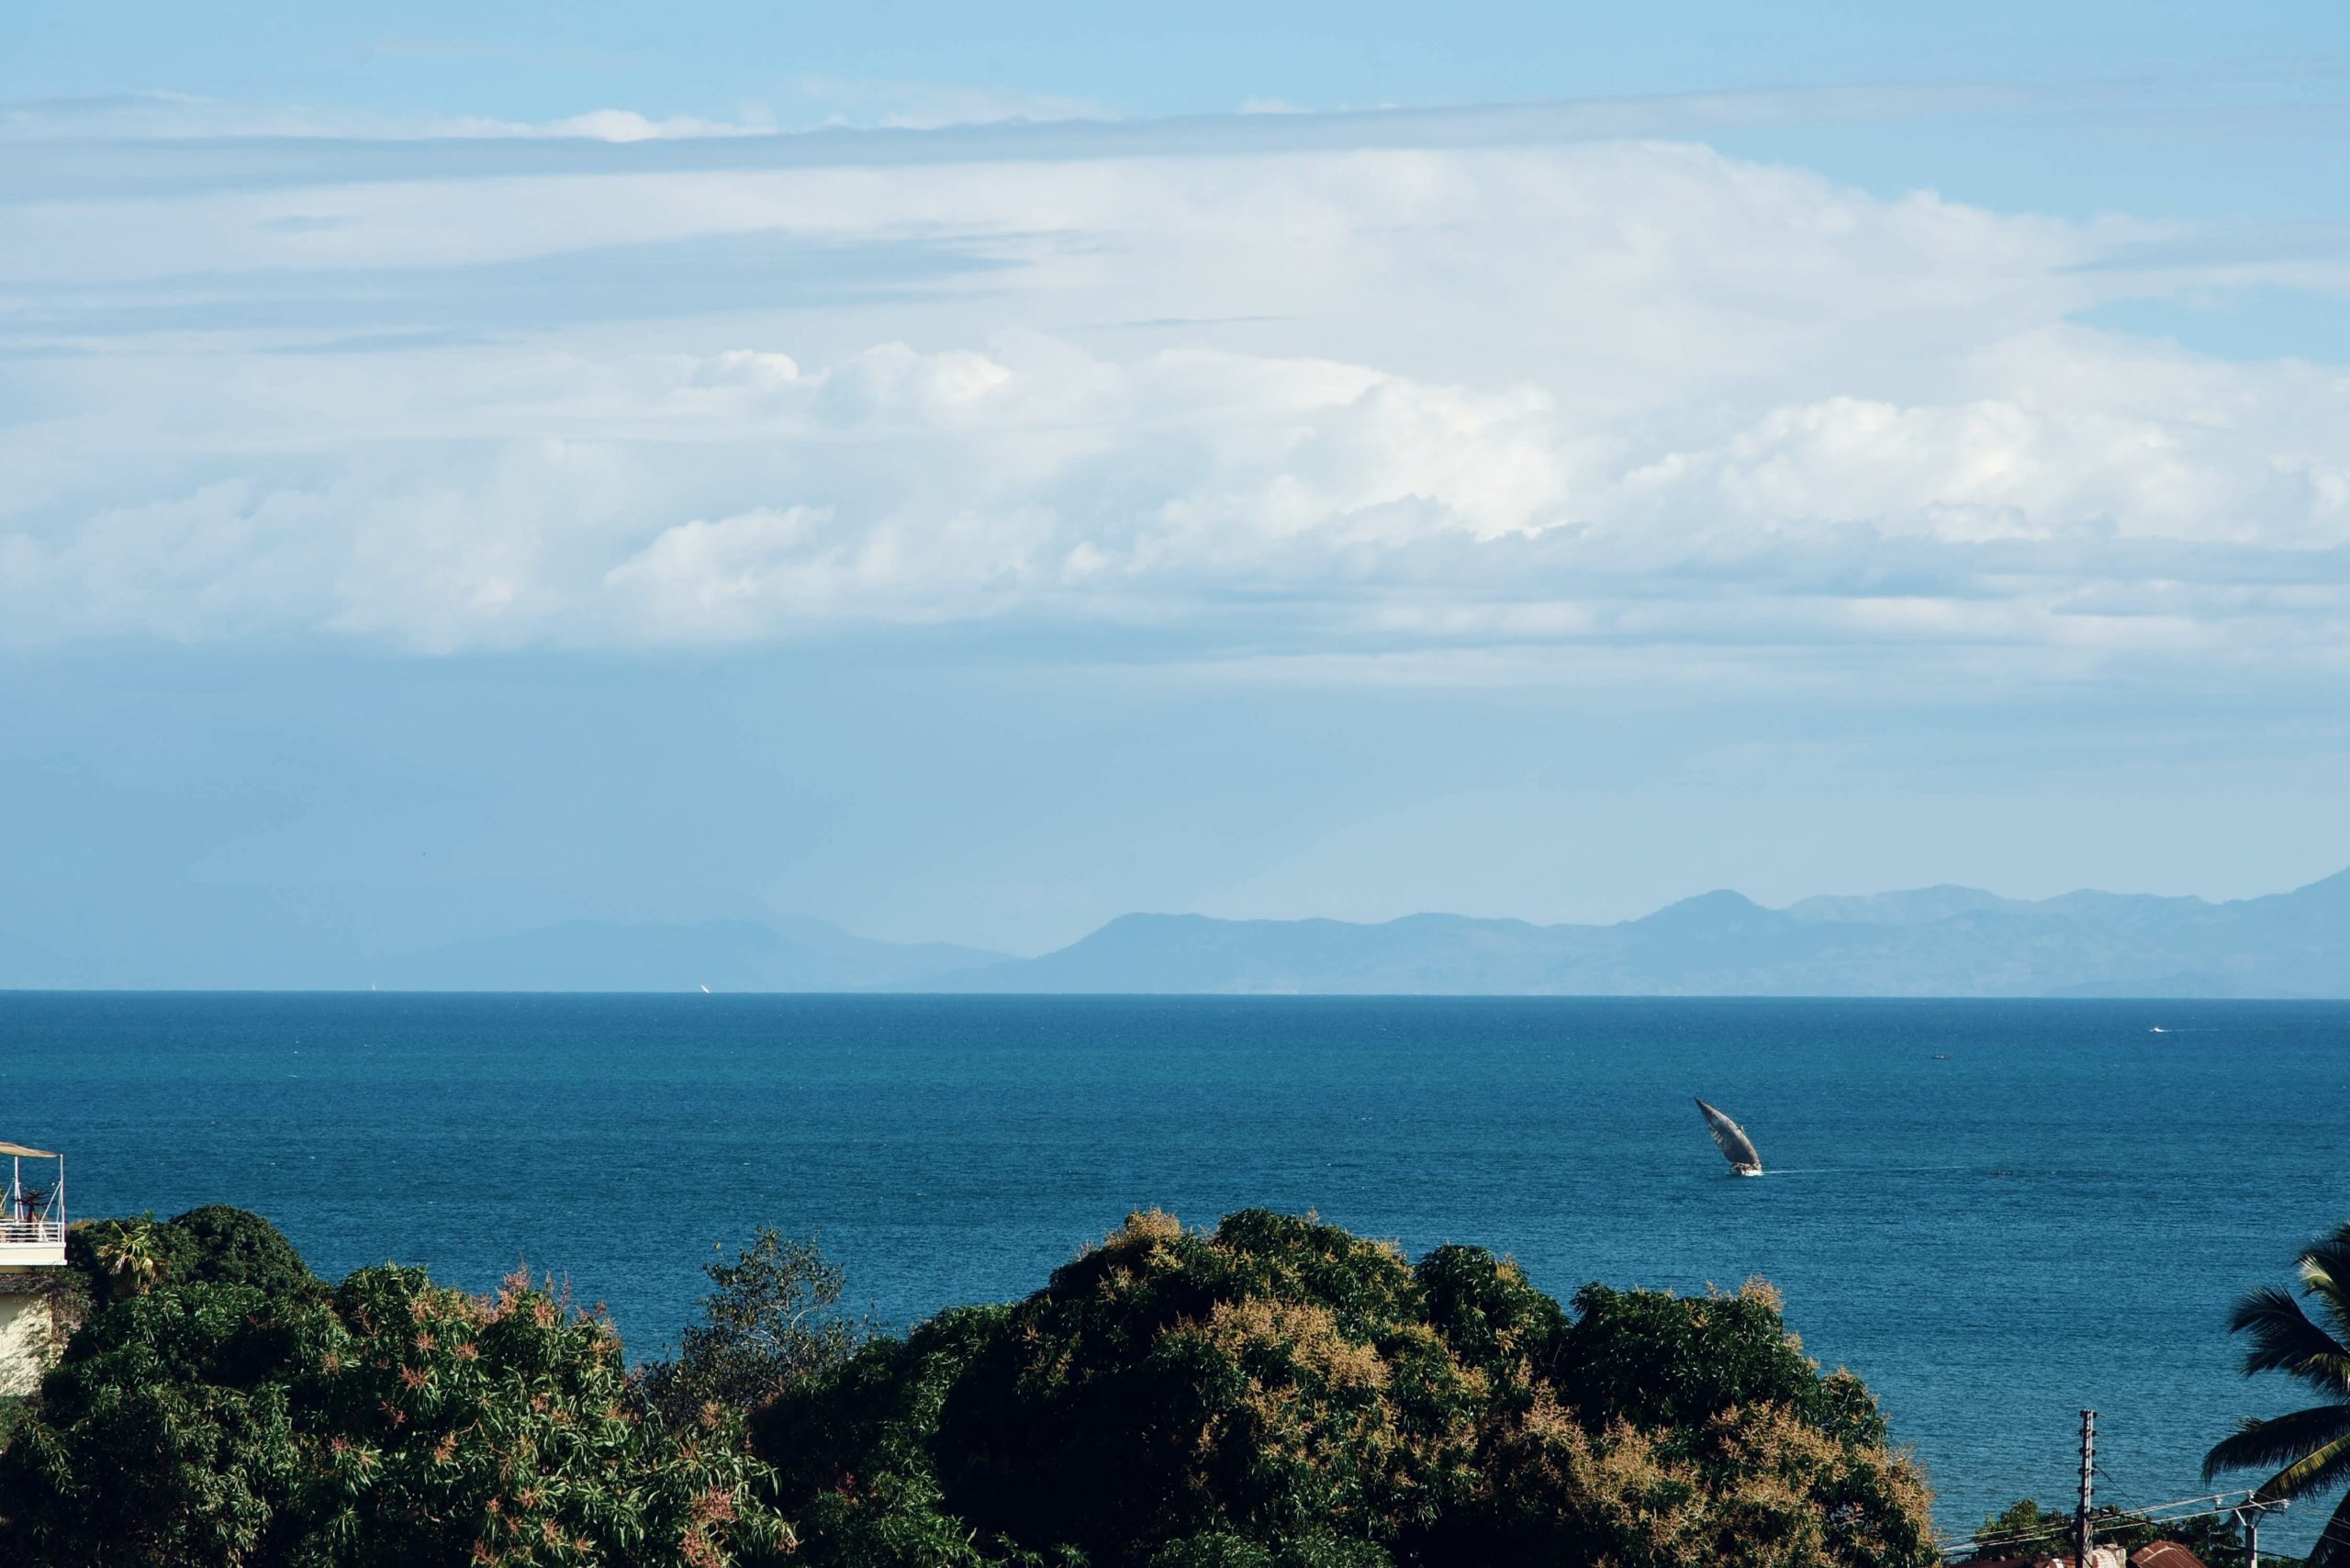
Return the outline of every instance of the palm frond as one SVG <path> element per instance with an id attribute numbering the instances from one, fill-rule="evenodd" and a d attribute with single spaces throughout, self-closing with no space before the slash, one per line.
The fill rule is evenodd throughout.
<path id="1" fill-rule="evenodd" d="M 2350 1225 L 2345 1225 L 2311 1245 L 2299 1260 L 2298 1271 L 2307 1294 L 2319 1303 L 2337 1337 L 2350 1337 Z"/>
<path id="2" fill-rule="evenodd" d="M 2322 1494 L 2340 1483 L 2350 1469 L 2350 1438 L 2340 1438 L 2318 1447 L 2268 1478 L 2255 1491 L 2261 1499 L 2299 1497 Z"/>
<path id="3" fill-rule="evenodd" d="M 2345 1496 L 2327 1523 L 2305 1561 L 2304 1568 L 2350 1568 L 2350 1496 Z"/>
<path id="4" fill-rule="evenodd" d="M 2202 1464 L 2204 1480 L 2212 1480 L 2224 1472 L 2281 1466 L 2290 1467 L 2326 1446 L 2350 1438 L 2350 1404 L 2321 1406 L 2270 1419 L 2245 1419 L 2234 1433 L 2212 1447 Z"/>
<path id="5" fill-rule="evenodd" d="M 2339 1395 L 2350 1395 L 2350 1350 L 2309 1317 L 2297 1299 L 2286 1290 L 2274 1286 L 2254 1289 L 2237 1299 L 2228 1324 L 2232 1333 L 2249 1333 L 2252 1342 L 2242 1361 L 2245 1375 L 2281 1370 Z"/>

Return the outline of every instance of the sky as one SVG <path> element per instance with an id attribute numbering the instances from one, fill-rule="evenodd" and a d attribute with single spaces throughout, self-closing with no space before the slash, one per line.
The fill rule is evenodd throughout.
<path id="1" fill-rule="evenodd" d="M 2296 887 L 2350 865 L 2350 16 L 2337 5 L 1616 6 L 1058 5 L 67 6 L 31 0 L 0 17 L 0 937 L 106 958 L 123 983 L 239 983 L 261 954 L 396 953 L 554 922 L 818 916 L 870 935 L 1041 952 L 1133 909 L 1376 920 L 1423 911 L 1605 922 L 1723 886 L 1767 902 L 1953 881 L 2033 898 L 2084 886 L 2232 898 Z"/>

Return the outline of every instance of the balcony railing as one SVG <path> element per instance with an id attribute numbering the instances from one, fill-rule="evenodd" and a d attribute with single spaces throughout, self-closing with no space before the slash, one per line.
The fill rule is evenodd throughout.
<path id="1" fill-rule="evenodd" d="M 0 1220 L 0 1246 L 28 1246 L 47 1244 L 62 1246 L 64 1238 L 64 1226 L 60 1222 L 50 1220 Z"/>

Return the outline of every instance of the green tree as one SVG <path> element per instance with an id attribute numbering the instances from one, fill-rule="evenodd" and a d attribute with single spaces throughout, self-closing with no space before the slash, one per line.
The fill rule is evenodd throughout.
<path id="1" fill-rule="evenodd" d="M 762 1496 L 771 1486 L 731 1412 L 715 1411 L 682 1432 L 647 1422 L 632 1399 L 619 1343 L 608 1326 L 519 1274 L 487 1298 L 433 1284 L 422 1271 L 388 1266 L 357 1271 L 331 1294 L 294 1280 L 275 1291 L 239 1279 L 188 1277 L 207 1271 L 276 1273 L 283 1258 L 241 1220 L 216 1231 L 186 1226 L 184 1239 L 220 1244 L 148 1290 L 98 1308 L 44 1383 L 39 1413 L 0 1455 L 0 1559 L 18 1564 L 122 1564 L 148 1568 L 385 1568 L 411 1563 L 715 1565 L 765 1560 L 789 1547 L 789 1532 Z"/>
<path id="2" fill-rule="evenodd" d="M 1767 1288 L 1692 1300 L 1650 1292 L 1584 1291 L 1571 1316 L 1507 1261 L 1472 1248 L 1445 1248 L 1411 1265 L 1397 1249 L 1307 1218 L 1248 1210 L 1201 1234 L 1158 1213 L 1139 1214 L 1020 1304 L 945 1313 L 901 1338 L 876 1338 L 838 1369 L 793 1387 L 754 1417 L 754 1445 L 772 1463 L 808 1563 L 843 1568 L 1040 1564 L 1118 1568 L 1469 1568 L 1499 1562 L 1662 1568 L 1755 1562 L 1800 1568 L 1918 1568 L 1935 1561 L 1921 1478 L 1885 1440 L 1884 1424 L 1856 1378 L 1821 1375 L 1787 1334 Z"/>
<path id="3" fill-rule="evenodd" d="M 2230 1514 L 2202 1515 L 2156 1521 L 2108 1506 L 2096 1508 L 2091 1520 L 2095 1543 L 2120 1547 L 2127 1554 L 2160 1540 L 2181 1544 L 2209 1568 L 2244 1568 L 2246 1554 L 2239 1528 Z M 1988 1518 L 1974 1534 L 1972 1560 L 1984 1562 L 2028 1558 L 2037 1554 L 2069 1555 L 2075 1520 L 2071 1512 L 2024 1499 Z M 2262 1561 L 2273 1568 L 2289 1568 L 2293 1561 L 2265 1551 Z"/>
<path id="4" fill-rule="evenodd" d="M 1695 1298 L 1587 1285 L 1575 1298 L 1576 1317 L 1560 1337 L 1555 1372 L 1525 1417 L 1494 1443 L 1487 1512 L 1497 1527 L 1481 1535 L 1478 1553 L 1448 1555 L 1446 1562 L 1506 1561 L 1561 1564 L 1890 1564 L 1936 1562 L 1925 1483 L 1906 1457 L 1888 1449 L 1886 1428 L 1863 1383 L 1846 1371 L 1822 1376 L 1783 1325 L 1780 1298 L 1766 1283 L 1752 1282 L 1739 1293 Z"/>
<path id="5" fill-rule="evenodd" d="M 160 1233 L 174 1277 L 184 1282 L 249 1284 L 272 1295 L 308 1294 L 323 1288 L 288 1239 L 270 1221 L 251 1211 L 225 1204 L 209 1204 L 192 1209 L 171 1219 Z"/>
<path id="6" fill-rule="evenodd" d="M 2046 1508 L 2033 1499 L 2021 1499 L 1997 1514 L 1988 1517 L 1974 1533 L 1974 1558 L 1985 1561 L 2031 1556 L 2036 1553 L 2065 1551 L 2073 1528 L 2072 1515 L 2061 1510 Z"/>
<path id="7" fill-rule="evenodd" d="M 17 1563 L 233 1564 L 268 1561 L 261 1549 L 301 1475 L 301 1453 L 281 1372 L 306 1325 L 249 1286 L 160 1285 L 99 1310 L 73 1338 L 63 1363 L 45 1378 L 36 1418 L 0 1454 L 0 1505 L 7 1513 L 0 1537 Z"/>
<path id="8" fill-rule="evenodd" d="M 101 1280 L 109 1297 L 144 1294 L 162 1280 L 165 1266 L 154 1223 L 150 1217 L 125 1222 L 112 1222 L 105 1234 L 95 1238 L 84 1237 L 90 1246 L 93 1266 L 88 1271 L 94 1279 Z"/>
<path id="9" fill-rule="evenodd" d="M 748 1415 L 799 1381 L 844 1363 L 873 1331 L 868 1321 L 845 1317 L 838 1308 L 845 1285 L 844 1272 L 826 1260 L 815 1240 L 789 1238 L 765 1226 L 733 1260 L 722 1255 L 704 1266 L 714 1290 L 700 1304 L 701 1320 L 684 1330 L 678 1357 L 643 1364 L 637 1374 L 637 1388 L 646 1406 L 673 1426 L 691 1425 L 708 1404 Z"/>
<path id="10" fill-rule="evenodd" d="M 199 1206 L 160 1224 L 151 1215 L 76 1222 L 67 1235 L 67 1263 L 83 1280 L 93 1304 L 102 1305 L 146 1293 L 163 1282 L 251 1284 L 274 1296 L 322 1293 L 324 1288 L 285 1237 L 263 1216 L 240 1208 L 218 1204 Z"/>
<path id="11" fill-rule="evenodd" d="M 2242 1364 L 2246 1376 L 2279 1371 L 2320 1396 L 2320 1403 L 2282 1417 L 2244 1419 L 2234 1433 L 2212 1446 L 2202 1467 L 2207 1481 L 2232 1471 L 2269 1470 L 2255 1494 L 2260 1499 L 2290 1499 L 2322 1495 L 2350 1478 L 2350 1223 L 2308 1247 L 2296 1262 L 2303 1297 L 2317 1309 L 2313 1318 L 2288 1288 L 2257 1287 L 2238 1299 L 2231 1314 L 2230 1331 L 2250 1337 Z M 2350 1561 L 2350 1496 L 2344 1496 L 2309 1559 L 2311 1568 L 2331 1568 Z"/>

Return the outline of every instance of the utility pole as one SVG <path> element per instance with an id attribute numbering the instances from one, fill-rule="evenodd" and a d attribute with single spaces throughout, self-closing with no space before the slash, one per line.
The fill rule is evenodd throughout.
<path id="1" fill-rule="evenodd" d="M 2095 1425 L 2096 1413 L 2091 1409 L 2082 1409 L 2081 1416 L 2079 1492 L 2075 1520 L 2075 1568 L 2090 1568 L 2092 1494 L 2093 1490 Z"/>
<path id="2" fill-rule="evenodd" d="M 2271 1508 L 2280 1508 L 2288 1505 L 2285 1499 L 2263 1500 L 2255 1495 L 2235 1508 L 2235 1515 L 2244 1535 L 2246 1545 L 2248 1568 L 2259 1568 L 2258 1543 L 2259 1522 L 2264 1514 Z"/>

